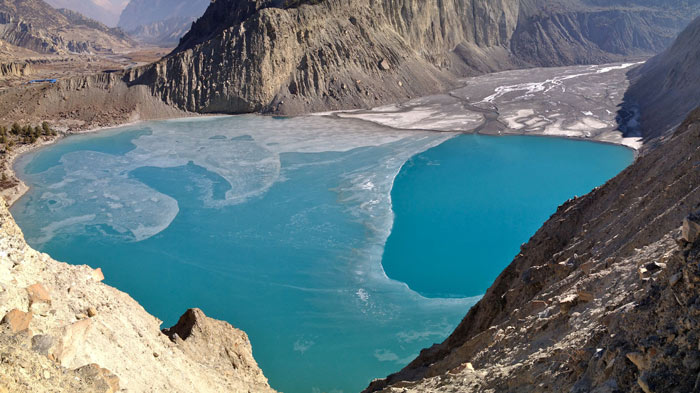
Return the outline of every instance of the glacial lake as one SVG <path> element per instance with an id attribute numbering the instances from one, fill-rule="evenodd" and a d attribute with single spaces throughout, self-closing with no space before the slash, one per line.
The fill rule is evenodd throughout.
<path id="1" fill-rule="evenodd" d="M 545 137 L 502 137 L 388 129 L 360 121 L 310 117 L 284 119 L 250 116 L 165 120 L 71 137 L 20 158 L 15 168 L 31 189 L 11 210 L 30 244 L 57 259 L 104 269 L 105 282 L 127 292 L 170 327 L 188 307 L 200 307 L 208 316 L 228 321 L 249 334 L 255 357 L 274 388 L 288 393 L 357 392 L 372 380 L 399 370 L 423 348 L 444 340 L 538 227 L 566 200 L 604 183 L 632 162 L 633 151 L 618 146 Z"/>

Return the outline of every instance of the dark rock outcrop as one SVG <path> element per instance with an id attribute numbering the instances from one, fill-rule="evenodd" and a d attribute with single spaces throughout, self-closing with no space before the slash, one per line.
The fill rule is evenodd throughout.
<path id="1" fill-rule="evenodd" d="M 369 107 L 444 90 L 462 76 L 534 65 L 547 66 L 603 62 L 648 55 L 662 50 L 686 22 L 700 11 L 700 4 L 644 0 L 607 2 L 576 0 L 545 1 L 541 0 L 455 0 L 441 1 L 351 0 L 293 1 L 271 0 L 215 0 L 183 39 L 173 53 L 153 65 L 132 71 L 125 78 L 129 83 L 147 85 L 153 93 L 167 102 L 190 111 L 234 113 L 262 111 L 289 114 L 345 108 Z"/>
<path id="2" fill-rule="evenodd" d="M 239 380 L 243 381 L 250 391 L 269 392 L 271 391 L 263 374 L 252 355 L 252 348 L 247 335 L 242 331 L 235 328 L 225 321 L 216 320 L 208 317 L 199 309 L 188 309 L 173 327 L 162 331 L 191 358 L 201 364 L 216 370 L 222 375 L 234 377 Z"/>

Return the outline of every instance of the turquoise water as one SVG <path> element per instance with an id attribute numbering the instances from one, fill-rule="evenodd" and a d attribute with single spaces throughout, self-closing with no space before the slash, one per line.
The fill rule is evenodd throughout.
<path id="1" fill-rule="evenodd" d="M 483 294 L 495 278 L 519 251 L 520 245 L 532 236 L 562 202 L 575 195 L 583 195 L 613 177 L 633 159 L 632 151 L 617 146 L 562 139 L 521 136 L 498 138 L 471 135 L 455 138 L 410 159 L 396 178 L 392 194 L 395 216 L 393 229 L 385 247 L 383 265 L 388 277 L 407 283 L 411 289 L 429 297 L 462 297 Z"/>
<path id="2" fill-rule="evenodd" d="M 189 307 L 200 307 L 210 316 L 228 321 L 250 334 L 255 356 L 274 388 L 290 393 L 360 391 L 373 378 L 385 376 L 407 364 L 423 348 L 444 340 L 520 246 L 562 201 L 602 183 L 632 161 L 632 152 L 619 147 L 546 138 L 492 137 L 389 130 L 358 122 L 311 117 L 288 119 L 245 116 L 145 123 L 92 135 L 74 136 L 18 160 L 17 169 L 32 190 L 11 209 L 31 245 L 61 260 L 103 268 L 107 283 L 128 292 L 169 327 Z"/>

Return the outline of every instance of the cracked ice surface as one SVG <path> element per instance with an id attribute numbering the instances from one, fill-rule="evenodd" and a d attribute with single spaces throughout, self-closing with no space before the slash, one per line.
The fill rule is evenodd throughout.
<path id="1" fill-rule="evenodd" d="M 130 175 L 135 169 L 147 167 L 170 168 L 193 164 L 221 177 L 229 185 L 224 198 L 213 198 L 213 184 L 204 182 L 198 186 L 209 187 L 202 195 L 204 205 L 213 209 L 240 203 L 263 194 L 277 182 L 284 180 L 280 154 L 292 153 L 346 152 L 357 148 L 399 143 L 391 156 L 380 156 L 374 165 L 351 175 L 346 187 L 353 193 L 384 193 L 388 195 L 354 196 L 365 201 L 359 208 L 372 212 L 391 204 L 387 200 L 393 178 L 405 161 L 413 155 L 447 139 L 453 135 L 387 129 L 352 121 L 312 117 L 285 119 L 255 116 L 213 117 L 145 123 L 146 130 L 130 141 L 134 148 L 123 155 L 86 150 L 69 151 L 61 156 L 59 164 L 39 173 L 22 175 L 31 184 L 44 185 L 38 203 L 27 203 L 26 208 L 50 216 L 53 224 L 40 229 L 40 235 L 30 240 L 39 244 L 47 242 L 59 233 L 91 229 L 137 241 L 148 239 L 166 229 L 179 213 L 178 201 L 155 190 Z M 76 139 L 90 139 L 93 135 L 80 135 Z M 35 155 L 30 155 L 21 161 L 27 162 Z M 59 143 L 71 144 L 71 138 Z M 133 126 L 120 131 L 133 131 Z M 80 214 L 85 211 L 94 212 L 89 215 Z"/>

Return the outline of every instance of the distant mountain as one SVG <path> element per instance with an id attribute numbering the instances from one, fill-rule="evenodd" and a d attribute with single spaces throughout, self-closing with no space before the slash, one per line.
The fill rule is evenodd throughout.
<path id="1" fill-rule="evenodd" d="M 657 0 L 469 0 L 215 0 L 182 39 L 175 51 L 154 65 L 135 71 L 127 77 L 132 83 L 149 85 L 152 91 L 167 102 L 191 111 L 236 113 L 260 111 L 291 114 L 338 109 L 370 107 L 446 90 L 463 76 L 515 68 L 601 63 L 651 56 L 665 49 L 677 34 L 700 10 L 700 1 Z"/>
<path id="2" fill-rule="evenodd" d="M 124 8 L 128 4 L 129 0 L 46 0 L 47 3 L 56 8 L 64 8 L 79 12 L 88 17 L 96 20 L 110 27 L 116 27 L 121 13 Z"/>
<path id="3" fill-rule="evenodd" d="M 108 27 L 101 23 L 69 10 L 57 10 L 42 0 L 0 0 L 0 39 L 10 44 L 41 53 L 74 53 L 107 52 L 131 48 L 135 43 L 124 33 L 118 29 Z"/>
<path id="4" fill-rule="evenodd" d="M 210 3 L 210 0 L 131 0 L 120 16 L 118 26 L 140 41 L 153 44 L 169 45 L 176 46 L 179 40 L 190 28 L 193 22 L 202 15 Z"/>
<path id="5" fill-rule="evenodd" d="M 642 66 L 630 73 L 631 85 L 625 97 L 626 107 L 631 113 L 641 114 L 641 118 L 632 118 L 632 124 L 628 132 L 635 133 L 648 139 L 666 134 L 676 126 L 691 110 L 700 105 L 700 17 L 694 21 L 680 34 L 671 47 L 661 54 L 651 59 Z"/>

